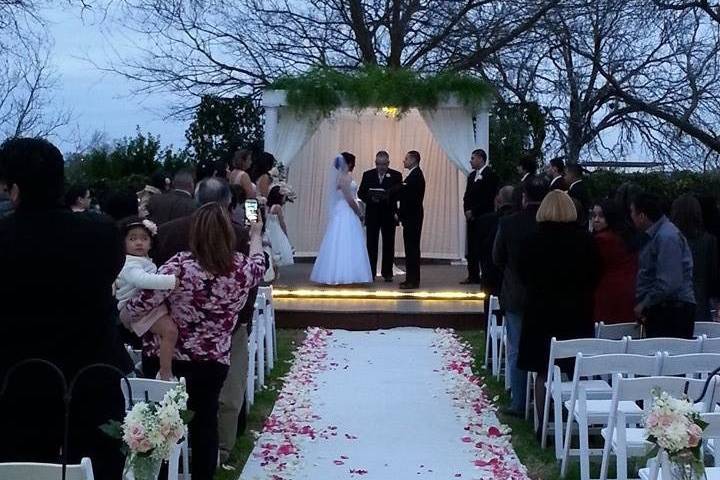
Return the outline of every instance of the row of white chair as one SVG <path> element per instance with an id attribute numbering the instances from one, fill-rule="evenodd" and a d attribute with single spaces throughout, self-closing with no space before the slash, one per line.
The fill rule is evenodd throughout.
<path id="1" fill-rule="evenodd" d="M 256 390 L 263 388 L 265 384 L 265 376 L 271 372 L 277 359 L 277 339 L 272 286 L 260 287 L 256 298 L 251 331 L 248 341 L 248 376 L 246 398 L 249 407 L 254 404 L 254 397 Z"/>
<path id="2" fill-rule="evenodd" d="M 640 325 L 634 322 L 632 323 L 606 324 L 603 322 L 595 323 L 595 337 L 605 339 L 621 339 L 626 336 L 634 338 L 641 338 L 644 336 Z M 709 338 L 713 338 L 720 337 L 720 323 L 716 322 L 695 322 L 694 327 L 694 337 L 705 336 Z"/>

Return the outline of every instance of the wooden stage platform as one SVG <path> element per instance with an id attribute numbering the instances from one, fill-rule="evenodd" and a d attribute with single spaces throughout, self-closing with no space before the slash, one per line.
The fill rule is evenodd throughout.
<path id="1" fill-rule="evenodd" d="M 397 285 L 404 280 L 404 275 L 396 276 L 393 283 L 386 282 L 380 277 L 372 284 L 342 286 L 338 287 L 314 284 L 309 279 L 312 263 L 298 263 L 281 269 L 279 279 L 274 283 L 276 320 L 279 327 L 298 328 L 313 326 L 351 330 L 368 330 L 406 326 L 455 328 L 459 329 L 480 328 L 484 327 L 484 296 L 477 285 L 459 285 L 460 281 L 466 277 L 467 267 L 435 264 L 423 265 L 421 272 L 422 279 L 421 288 L 417 290 L 400 290 Z"/>

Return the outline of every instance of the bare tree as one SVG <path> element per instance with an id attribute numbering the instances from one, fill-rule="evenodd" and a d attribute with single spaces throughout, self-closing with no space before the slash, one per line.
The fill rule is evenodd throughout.
<path id="1" fill-rule="evenodd" d="M 503 2 L 491 0 L 228 0 L 208 1 L 186 0 L 126 0 L 122 14 L 135 33 L 143 34 L 139 45 L 140 55 L 123 59 L 106 67 L 138 82 L 140 91 L 170 90 L 181 95 L 223 94 L 255 91 L 281 75 L 304 71 L 313 66 L 322 65 L 340 69 L 351 69 L 363 64 L 413 68 L 418 71 L 429 72 L 450 68 L 465 70 L 482 63 L 492 55 L 519 41 L 557 2 L 552 0 Z"/>

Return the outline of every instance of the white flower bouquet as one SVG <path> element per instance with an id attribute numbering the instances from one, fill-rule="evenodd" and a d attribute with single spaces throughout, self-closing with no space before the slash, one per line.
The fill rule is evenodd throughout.
<path id="1" fill-rule="evenodd" d="M 694 408 L 693 403 L 687 398 L 679 399 L 673 397 L 666 392 L 655 389 L 653 393 L 653 406 L 644 420 L 644 424 L 648 441 L 655 445 L 649 455 L 654 456 L 661 450 L 665 451 L 673 468 L 677 473 L 679 477 L 689 479 L 703 477 L 704 467 L 701 453 L 702 447 L 702 433 L 708 424 L 700 419 L 700 415 Z"/>
<path id="2" fill-rule="evenodd" d="M 137 402 L 126 415 L 123 423 L 112 421 L 101 427 L 104 432 L 113 438 L 122 439 L 123 443 L 123 448 L 127 456 L 125 476 L 131 471 L 135 480 L 155 479 L 163 461 L 168 460 L 173 447 L 187 434 L 187 425 L 192 417 L 192 412 L 187 409 L 188 396 L 183 377 L 179 384 L 165 394 L 161 402 Z"/>

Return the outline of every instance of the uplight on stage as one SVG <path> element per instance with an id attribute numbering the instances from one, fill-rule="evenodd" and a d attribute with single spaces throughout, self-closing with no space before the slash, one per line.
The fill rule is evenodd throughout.
<path id="1" fill-rule="evenodd" d="M 353 289 L 286 289 L 274 288 L 272 297 L 280 299 L 354 299 L 409 300 L 448 300 L 481 301 L 485 300 L 486 294 L 481 292 L 475 293 L 463 291 L 417 291 L 413 292 L 380 290 L 376 291 Z"/>

